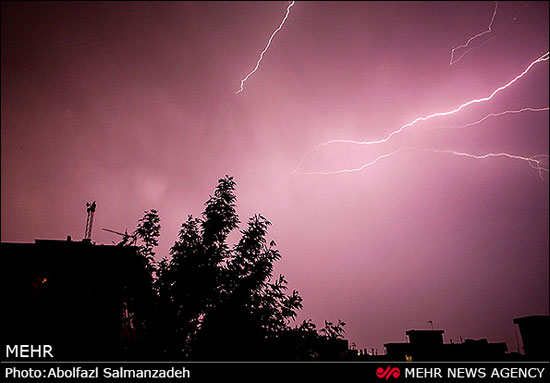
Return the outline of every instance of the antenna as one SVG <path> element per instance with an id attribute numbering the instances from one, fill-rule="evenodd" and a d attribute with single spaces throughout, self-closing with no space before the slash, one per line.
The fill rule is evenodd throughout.
<path id="1" fill-rule="evenodd" d="M 433 321 L 432 320 L 429 320 L 425 322 L 428 323 L 431 325 L 431 329 L 434 330 Z"/>
<path id="2" fill-rule="evenodd" d="M 84 239 L 88 241 L 91 241 L 92 228 L 93 224 L 93 220 L 96 207 L 96 201 L 91 202 L 93 203 L 88 202 L 86 203 L 87 211 L 87 217 L 85 233 L 85 237 Z"/>
<path id="3" fill-rule="evenodd" d="M 134 245 L 136 241 L 136 234 L 132 235 L 129 235 L 126 228 L 125 233 L 123 233 L 110 229 L 106 228 L 102 228 L 102 230 L 116 234 L 122 237 L 122 241 L 117 245 L 125 245 L 129 243 L 132 245 Z M 131 243 L 130 241 L 131 238 Z"/>

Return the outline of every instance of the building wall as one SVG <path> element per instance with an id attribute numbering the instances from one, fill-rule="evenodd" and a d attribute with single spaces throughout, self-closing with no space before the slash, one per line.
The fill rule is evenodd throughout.
<path id="1" fill-rule="evenodd" d="M 116 358 L 119 350 L 122 324 L 121 319 L 124 285 L 130 281 L 127 271 L 137 259 L 135 248 L 97 245 L 80 242 L 37 240 L 34 244 L 2 243 L 0 259 L 0 282 L 2 322 L 0 327 L 3 342 L 7 344 L 51 344 L 54 348 L 54 356 L 60 359 L 103 359 Z"/>

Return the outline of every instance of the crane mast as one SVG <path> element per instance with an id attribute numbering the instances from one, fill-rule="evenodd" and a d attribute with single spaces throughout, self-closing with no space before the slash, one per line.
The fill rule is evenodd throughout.
<path id="1" fill-rule="evenodd" d="M 84 239 L 88 241 L 91 241 L 91 236 L 92 232 L 93 222 L 96 206 L 96 201 L 91 202 L 93 203 L 88 202 L 86 203 L 87 211 L 87 217 L 85 233 L 85 237 Z"/>

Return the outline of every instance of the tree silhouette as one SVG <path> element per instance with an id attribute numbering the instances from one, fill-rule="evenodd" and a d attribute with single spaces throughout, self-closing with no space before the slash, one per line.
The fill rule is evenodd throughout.
<path id="1" fill-rule="evenodd" d="M 331 323 L 333 322 L 325 321 L 325 325 L 323 329 L 320 330 L 320 333 L 326 338 L 330 340 L 338 339 L 342 339 L 345 331 L 344 329 L 345 323 L 339 319 L 338 318 L 338 323 L 336 324 Z"/>
<path id="2" fill-rule="evenodd" d="M 156 336 L 155 331 L 155 323 L 158 319 L 155 315 L 158 304 L 158 296 L 155 290 L 154 274 L 156 270 L 154 249 L 158 244 L 158 239 L 160 235 L 160 218 L 157 211 L 153 209 L 145 212 L 143 217 L 139 221 L 133 236 L 138 242 L 135 262 L 130 265 L 131 269 L 127 271 L 126 283 L 124 287 L 123 308 L 123 320 L 132 342 L 125 351 L 131 355 L 143 355 L 151 352 L 151 343 Z M 124 245 L 129 245 L 129 241 L 123 241 Z"/>
<path id="3" fill-rule="evenodd" d="M 145 212 L 143 218 L 139 219 L 137 228 L 134 233 L 134 236 L 141 241 L 139 247 L 139 253 L 147 260 L 149 264 L 153 265 L 155 261 L 154 257 L 155 253 L 153 250 L 158 244 L 158 238 L 160 235 L 160 218 L 157 211 L 153 209 Z"/>
<path id="4" fill-rule="evenodd" d="M 296 290 L 289 292 L 284 275 L 273 276 L 273 264 L 282 257 L 274 241 L 267 241 L 268 229 L 271 224 L 264 216 L 257 214 L 249 218 L 238 242 L 231 246 L 227 242 L 228 237 L 238 226 L 240 221 L 236 211 L 236 184 L 233 177 L 226 176 L 218 180 L 214 194 L 210 196 L 200 217 L 189 216 L 182 224 L 175 242 L 170 249 L 171 259 L 164 258 L 158 264 L 153 261 L 160 231 L 160 219 L 156 210 L 146 211 L 134 233 L 139 243 L 137 247 L 141 262 L 141 269 L 137 274 L 139 282 L 128 295 L 128 306 L 137 337 L 135 350 L 143 357 L 186 358 L 207 360 L 228 359 L 250 360 L 255 359 L 313 359 L 328 355 L 328 342 L 342 338 L 344 322 L 334 325 L 328 321 L 319 333 L 311 320 L 293 328 L 291 324 L 302 307 L 302 299 Z"/>
<path id="5" fill-rule="evenodd" d="M 163 263 L 159 273 L 158 287 L 160 296 L 167 294 L 170 298 L 162 300 L 177 316 L 176 335 L 176 350 L 188 356 L 199 358 L 227 357 L 224 345 L 242 344 L 241 352 L 233 353 L 233 357 L 240 358 L 242 354 L 266 342 L 288 327 L 291 320 L 295 318 L 297 310 L 302 307 L 301 298 L 295 290 L 288 295 L 284 275 L 274 279 L 272 275 L 273 265 L 281 256 L 273 240 L 267 245 L 266 234 L 270 222 L 259 214 L 250 218 L 240 240 L 231 248 L 227 242 L 228 235 L 237 228 L 240 221 L 236 211 L 235 181 L 233 177 L 227 176 L 219 180 L 214 193 L 206 202 L 201 218 L 189 216 L 180 229 L 177 240 L 170 250 L 172 259 Z"/>
<path id="6" fill-rule="evenodd" d="M 248 220 L 247 228 L 241 231 L 242 237 L 232 250 L 222 270 L 222 283 L 217 304 L 203 322 L 195 348 L 196 354 L 200 358 L 247 359 L 267 358 L 270 347 L 285 330 L 289 330 L 290 321 L 295 318 L 297 310 L 302 309 L 302 300 L 297 291 L 287 294 L 286 279 L 281 275 L 277 278 L 272 277 L 273 263 L 281 257 L 272 240 L 268 247 L 266 239 L 267 229 L 270 224 L 262 215 L 256 215 Z"/>

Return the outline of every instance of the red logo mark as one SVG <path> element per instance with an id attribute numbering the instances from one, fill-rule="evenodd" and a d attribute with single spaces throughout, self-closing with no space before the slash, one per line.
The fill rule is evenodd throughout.
<path id="1" fill-rule="evenodd" d="M 385 370 L 381 367 L 380 367 L 376 370 L 376 374 L 378 378 L 385 378 L 387 381 L 390 377 L 397 378 L 400 376 L 400 371 L 398 367 L 391 368 L 391 366 L 388 366 Z"/>

